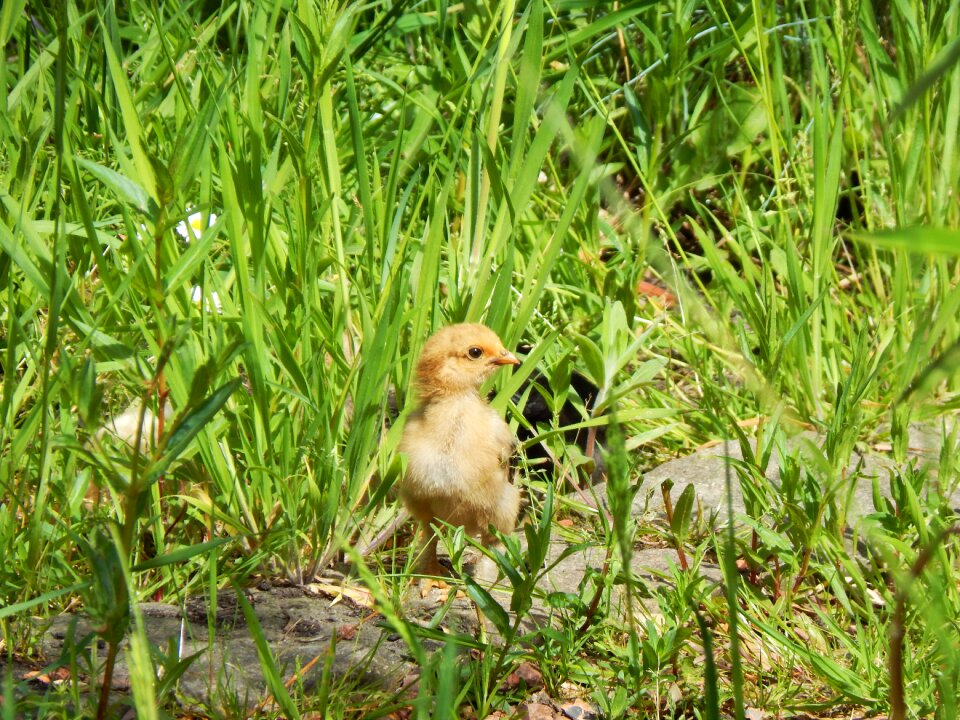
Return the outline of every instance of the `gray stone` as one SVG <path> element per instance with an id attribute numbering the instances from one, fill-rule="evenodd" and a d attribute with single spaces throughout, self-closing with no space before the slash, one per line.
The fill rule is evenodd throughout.
<path id="1" fill-rule="evenodd" d="M 319 678 L 329 653 L 335 653 L 331 671 L 335 677 L 348 675 L 379 686 L 395 683 L 412 667 L 405 646 L 382 629 L 378 617 L 369 610 L 346 599 L 336 602 L 331 598 L 312 595 L 302 588 L 278 587 L 265 590 L 248 590 L 247 594 L 283 678 L 287 679 L 300 669 L 310 665 L 301 675 L 305 688 L 311 688 Z M 161 603 L 142 603 L 140 607 L 149 640 L 163 649 L 178 647 L 180 657 L 199 654 L 179 682 L 180 693 L 188 700 L 206 702 L 224 688 L 232 690 L 242 702 L 255 703 L 268 695 L 255 642 L 232 590 L 218 592 L 218 608 L 212 619 L 214 637 L 208 635 L 206 609 L 201 599 L 188 601 L 184 609 Z M 64 650 L 69 637 L 79 638 L 89 631 L 89 623 L 75 616 L 66 615 L 55 618 L 43 635 L 42 650 L 48 661 L 58 657 Z M 113 689 L 123 692 L 129 688 L 129 676 L 122 652 L 114 676 Z M 103 659 L 106 648 L 100 647 L 97 654 Z M 70 627 L 75 621 L 77 626 L 71 636 Z"/>
<path id="2" fill-rule="evenodd" d="M 714 443 L 691 454 L 662 464 L 644 475 L 640 489 L 633 501 L 632 512 L 635 517 L 663 517 L 665 508 L 661 484 L 672 481 L 671 496 L 674 502 L 689 483 L 695 487 L 698 509 L 712 525 L 722 525 L 729 516 L 728 509 L 731 504 L 735 518 L 746 511 L 742 483 L 736 465 L 743 462 L 744 457 L 738 442 Z M 873 479 L 877 479 L 882 495 L 889 498 L 889 478 L 896 465 L 885 442 L 871 445 L 860 444 L 842 470 L 834 476 L 825 471 L 822 480 L 825 486 L 831 485 L 846 509 L 848 523 L 858 525 L 866 515 L 874 512 Z M 914 425 L 909 432 L 908 460 L 935 477 L 943 434 L 929 425 Z M 812 467 L 822 463 L 821 441 L 812 432 L 798 434 L 787 443 L 787 453 L 805 455 Z M 763 474 L 775 490 L 780 488 L 781 461 L 775 449 Z M 604 482 L 593 488 L 593 496 L 605 503 L 607 490 Z M 960 506 L 960 488 L 950 488 L 949 492 L 956 506 Z M 731 495 L 728 501 L 728 481 Z"/>

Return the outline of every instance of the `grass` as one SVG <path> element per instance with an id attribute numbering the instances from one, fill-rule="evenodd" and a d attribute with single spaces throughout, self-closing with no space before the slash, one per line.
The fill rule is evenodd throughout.
<path id="1" fill-rule="evenodd" d="M 573 686 L 607 715 L 742 716 L 747 706 L 789 714 L 833 707 L 905 717 L 955 717 L 960 677 L 955 491 L 960 467 L 955 449 L 960 290 L 959 12 L 951 2 L 623 2 L 604 7 L 568 0 L 490 3 L 94 2 L 63 0 L 52 7 L 13 1 L 0 9 L 0 275 L 3 377 L 0 392 L 0 646 L 7 660 L 36 658 L 39 618 L 79 607 L 94 621 L 111 663 L 122 652 L 132 670 L 132 703 L 144 718 L 175 711 L 176 682 L 155 683 L 158 653 L 148 643 L 136 602 L 155 597 L 178 605 L 263 574 L 302 582 L 347 553 L 384 615 L 425 668 L 416 713 L 471 707 L 479 717 L 524 699 L 501 691 L 501 680 L 523 659 L 538 665 L 551 692 Z M 605 566 L 584 579 L 581 596 L 548 597 L 556 623 L 534 645 L 478 586 L 470 595 L 513 645 L 458 640 L 488 651 L 462 655 L 454 640 L 430 658 L 423 633 L 396 609 L 410 569 L 387 549 L 362 560 L 352 551 L 394 521 L 399 431 L 388 397 L 408 410 L 411 363 L 432 328 L 459 320 L 484 320 L 511 346 L 532 346 L 524 367 L 499 381 L 495 403 L 519 427 L 524 401 L 539 392 L 555 410 L 571 402 L 582 434 L 600 428 L 609 442 L 610 507 L 623 509 L 642 485 L 642 471 L 710 440 L 729 438 L 744 454 L 731 470 L 748 503 L 742 532 L 715 532 L 696 513 L 696 490 L 677 494 L 667 523 L 593 512 L 563 528 L 563 479 L 524 476 L 532 507 L 526 552 L 511 542 L 501 563 L 515 589 L 511 609 L 526 614 L 541 566 L 533 562 L 552 536 L 588 540 L 607 549 Z M 106 714 L 96 670 L 74 667 L 64 688 L 38 689 L 4 671 L 3 717 Z M 260 658 L 280 715 L 363 716 L 370 708 L 327 674 L 318 691 L 287 690 L 267 647 Z M 875 513 L 850 537 L 851 452 L 887 442 L 896 468 L 876 482 Z M 666 585 L 650 589 L 625 570 L 635 542 L 652 535 L 678 558 Z M 592 462 L 554 423 L 531 429 L 569 476 L 586 478 Z M 134 403 L 153 422 L 132 447 L 96 430 Z M 920 421 L 935 429 L 944 448 L 932 469 L 908 459 L 909 428 Z M 203 713 L 245 715 L 225 690 Z M 724 584 L 702 581 L 697 568 L 710 559 L 724 567 Z M 592 406 L 572 386 L 578 375 L 600 389 Z M 638 599 L 651 592 L 662 612 L 650 617 Z M 818 443 L 787 442 L 803 428 L 816 431 Z"/>

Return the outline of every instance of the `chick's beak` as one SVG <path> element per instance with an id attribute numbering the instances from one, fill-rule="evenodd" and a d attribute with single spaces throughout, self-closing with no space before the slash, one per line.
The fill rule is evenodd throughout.
<path id="1" fill-rule="evenodd" d="M 500 355 L 491 361 L 495 365 L 501 366 L 504 365 L 519 365 L 522 363 L 513 354 L 508 351 L 504 350 Z"/>

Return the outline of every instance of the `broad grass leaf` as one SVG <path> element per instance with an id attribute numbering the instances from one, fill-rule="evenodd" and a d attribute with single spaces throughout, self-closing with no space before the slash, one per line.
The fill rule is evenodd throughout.
<path id="1" fill-rule="evenodd" d="M 20 269 L 33 288 L 39 292 L 42 297 L 49 298 L 50 292 L 50 284 L 45 273 L 49 268 L 49 257 L 40 257 L 38 262 L 30 255 L 24 243 L 20 242 L 3 221 L 0 221 L 0 248 Z"/>
<path id="2" fill-rule="evenodd" d="M 75 386 L 77 390 L 77 408 L 81 417 L 86 424 L 93 427 L 99 419 L 102 396 L 102 390 L 97 383 L 97 374 L 95 362 L 92 358 L 86 358 L 80 371 L 75 379 Z"/>
<path id="3" fill-rule="evenodd" d="M 598 387 L 604 387 L 607 383 L 604 358 L 600 348 L 589 338 L 583 335 L 577 334 L 574 338 L 577 344 L 582 362 L 590 380 Z"/>
<path id="4" fill-rule="evenodd" d="M 185 250 L 171 266 L 165 277 L 165 285 L 169 288 L 176 288 L 199 272 L 203 263 L 210 257 L 209 251 L 211 246 L 218 236 L 218 231 L 221 221 L 217 221 L 213 226 L 204 229 L 199 240 L 191 241 Z"/>
<path id="5" fill-rule="evenodd" d="M 130 633 L 129 644 L 126 650 L 127 663 L 130 677 L 130 685 L 134 700 L 134 706 L 136 717 L 145 720 L 155 720 L 159 718 L 156 688 L 156 675 L 150 652 L 151 646 L 146 634 L 145 628 L 139 606 L 134 606 L 133 610 L 136 620 L 134 631 Z"/>
<path id="6" fill-rule="evenodd" d="M 710 628 L 705 619 L 695 606 L 692 610 L 701 633 L 703 649 L 704 675 L 704 684 L 705 720 L 719 720 L 720 716 L 719 705 L 719 681 L 713 645 L 713 637 Z"/>
<path id="7" fill-rule="evenodd" d="M 507 636 L 510 628 L 510 622 L 508 614 L 486 589 L 482 587 L 472 578 L 468 576 L 465 579 L 466 592 L 476 604 L 484 616 L 488 618 L 502 635 Z"/>
<path id="8" fill-rule="evenodd" d="M 110 39 L 111 33 L 101 20 L 104 40 L 103 45 L 110 76 L 115 90 L 126 137 L 129 142 L 134 164 L 140 176 L 142 185 L 150 198 L 156 199 L 157 195 L 153 164 L 142 143 L 143 128 L 140 122 L 140 113 L 134 100 L 126 72 Z M 118 153 L 123 151 L 118 147 Z"/>
<path id="9" fill-rule="evenodd" d="M 44 606 L 63 596 L 77 594 L 89 589 L 91 585 L 91 579 L 86 581 L 46 592 L 38 596 L 25 601 L 5 606 L 0 608 L 0 620 L 18 615 L 38 606 Z"/>
<path id="10" fill-rule="evenodd" d="M 541 0 L 533 0 L 525 13 L 524 44 L 516 85 L 516 96 L 513 106 L 515 122 L 511 142 L 511 169 L 509 174 L 513 175 L 516 164 L 521 158 L 522 140 L 528 126 L 528 121 L 534 110 L 534 106 L 539 90 L 541 74 L 541 58 L 543 54 L 543 4 Z"/>
<path id="11" fill-rule="evenodd" d="M 181 133 L 177 141 L 176 149 L 170 161 L 170 168 L 175 190 L 185 191 L 193 179 L 202 160 L 209 159 L 209 155 L 205 152 L 208 147 L 211 129 L 214 125 L 215 114 L 226 83 L 224 83 L 210 94 L 190 123 Z"/>
<path id="12" fill-rule="evenodd" d="M 878 231 L 871 233 L 851 233 L 850 237 L 856 241 L 891 250 L 902 250 L 914 253 L 960 255 L 960 229 L 956 229 L 925 226 L 914 226 Z"/>
<path id="13" fill-rule="evenodd" d="M 44 77 L 46 73 L 54 62 L 59 52 L 59 38 L 54 38 L 39 55 L 37 59 L 27 70 L 9 93 L 6 99 L 6 113 L 11 113 L 20 106 L 21 101 L 25 96 L 28 100 L 34 97 L 32 92 L 39 82 L 38 78 Z M 14 3 L 4 1 L 4 8 Z"/>
<path id="14" fill-rule="evenodd" d="M 960 64 L 960 37 L 956 37 L 941 50 L 939 54 L 922 74 L 906 91 L 903 97 L 893 110 L 890 116 L 890 122 L 893 123 L 901 119 L 908 109 L 914 105 L 924 94 L 950 72 L 956 65 Z"/>
<path id="15" fill-rule="evenodd" d="M 168 565 L 174 565 L 182 563 L 192 558 L 206 553 L 220 546 L 233 541 L 235 537 L 219 537 L 209 541 L 181 548 L 157 557 L 152 558 L 131 568 L 136 572 L 147 570 Z"/>
<path id="16" fill-rule="evenodd" d="M 910 398 L 921 400 L 930 395 L 938 385 L 956 373 L 960 367 L 960 341 L 958 341 L 941 354 L 914 379 L 905 393 L 902 400 Z"/>
<path id="17" fill-rule="evenodd" d="M 13 34 L 17 21 L 22 15 L 26 4 L 26 0 L 7 0 L 0 11 L 0 46 L 6 47 Z"/>

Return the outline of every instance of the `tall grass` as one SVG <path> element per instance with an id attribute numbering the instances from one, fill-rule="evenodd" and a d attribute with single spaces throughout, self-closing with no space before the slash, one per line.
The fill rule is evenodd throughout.
<path id="1" fill-rule="evenodd" d="M 54 6 L 8 1 L 1 10 L 0 263 L 3 380 L 0 395 L 0 627 L 6 656 L 29 657 L 38 640 L 26 614 L 51 615 L 81 599 L 115 659 L 122 651 L 134 671 L 137 712 L 155 711 L 153 663 L 136 602 L 151 597 L 178 603 L 260 572 L 304 582 L 347 555 L 416 656 L 428 666 L 421 633 L 391 607 L 406 578 L 390 576 L 390 557 L 355 553 L 397 516 L 390 489 L 412 361 L 429 331 L 449 321 L 484 320 L 511 345 L 530 343 L 530 362 L 501 383 L 495 404 L 520 425 L 518 398 L 542 391 L 554 408 L 569 401 L 583 413 L 580 431 L 606 426 L 615 408 L 627 458 L 615 454 L 617 502 L 638 489 L 640 470 L 709 439 L 730 437 L 744 452 L 735 470 L 747 502 L 746 535 L 714 535 L 687 518 L 662 531 L 686 563 L 655 596 L 663 611 L 657 619 L 617 613 L 615 588 L 639 594 L 638 580 L 618 572 L 635 529 L 620 518 L 583 521 L 582 536 L 610 548 L 608 571 L 586 579 L 582 597 L 545 597 L 559 620 L 542 651 L 524 638 L 453 673 L 441 662 L 434 682 L 437 698 L 488 710 L 508 703 L 498 681 L 523 657 L 540 663 L 554 688 L 571 681 L 613 713 L 667 708 L 709 715 L 728 697 L 771 708 L 846 703 L 877 711 L 952 716 L 960 662 L 947 632 L 958 607 L 953 505 L 958 466 L 949 431 L 936 469 L 907 461 L 909 424 L 957 410 L 956 381 L 950 372 L 960 335 L 956 262 L 960 14 L 951 2 L 619 3 L 606 7 L 563 0 L 516 3 L 110 2 L 63 0 Z M 877 440 L 891 443 L 898 469 L 876 480 L 876 511 L 859 536 L 868 558 L 850 550 L 851 452 Z M 535 429 L 568 477 L 583 473 L 589 460 L 556 427 Z M 513 609 L 525 614 L 537 575 L 516 546 L 500 563 L 516 589 Z M 716 556 L 748 562 L 747 576 L 727 572 L 727 603 L 697 579 L 698 564 Z M 142 453 L 97 429 L 132 405 Z M 530 477 L 533 510 L 543 512 L 562 484 Z M 550 512 L 527 537 L 534 557 L 551 537 Z M 285 693 L 264 647 L 265 674 L 289 712 L 297 700 Z M 576 372 L 601 390 L 592 406 L 569 383 Z M 677 304 L 645 295 L 648 282 L 662 283 Z M 704 702 L 700 648 L 713 655 Z M 24 689 L 6 678 L 4 713 Z M 801 427 L 817 431 L 818 443 L 788 441 Z M 745 672 L 723 675 L 733 646 Z M 23 713 L 44 707 L 42 697 L 27 697 Z M 106 690 L 89 707 L 104 715 Z M 776 461 L 779 485 L 763 474 Z M 120 648 L 129 624 L 135 641 Z"/>

